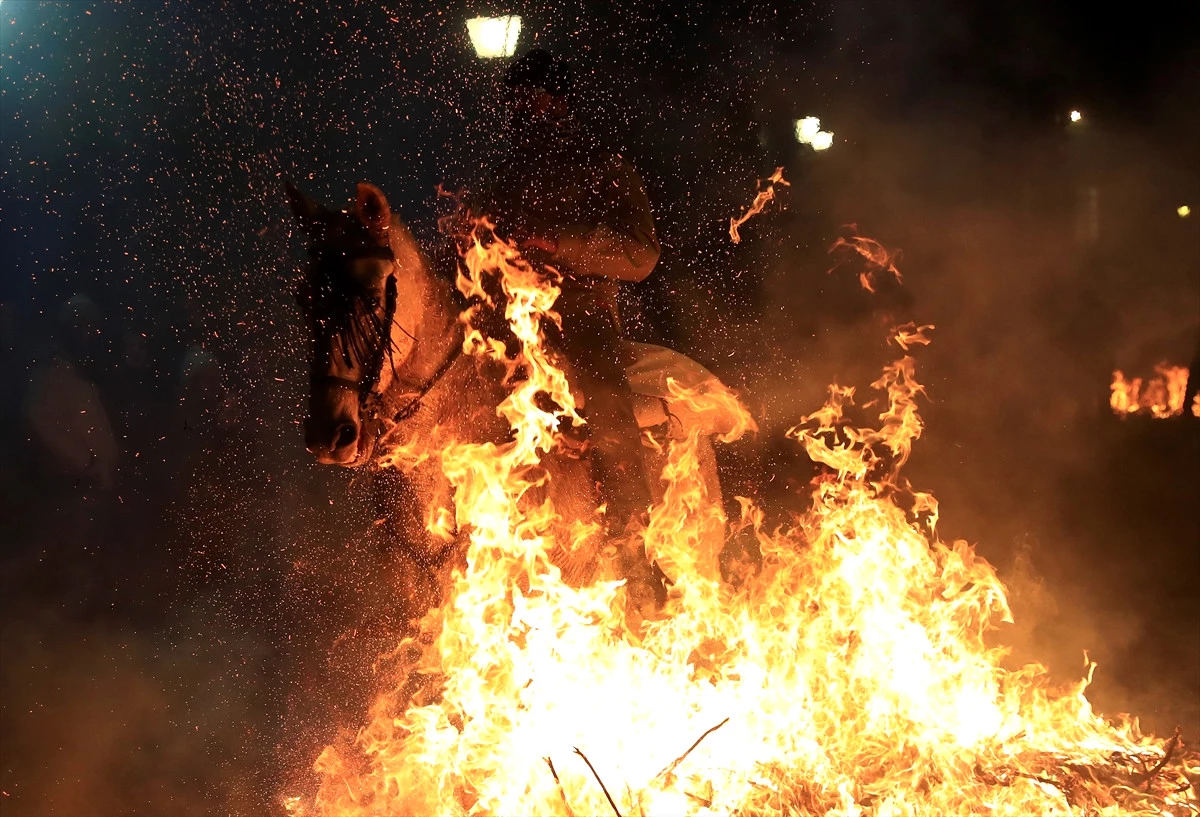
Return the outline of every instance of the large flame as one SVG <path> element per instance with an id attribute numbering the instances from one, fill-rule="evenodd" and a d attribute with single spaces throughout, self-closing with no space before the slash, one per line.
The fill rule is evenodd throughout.
<path id="1" fill-rule="evenodd" d="M 1161 362 L 1154 367 L 1155 374 L 1145 379 L 1138 377 L 1128 379 L 1121 370 L 1114 371 L 1111 386 L 1110 405 L 1115 413 L 1122 416 L 1144 414 L 1161 419 L 1182 415 L 1187 408 L 1193 416 L 1200 417 L 1200 394 L 1196 395 L 1190 407 L 1185 407 L 1186 392 L 1189 376 L 1189 368 Z"/>
<path id="2" fill-rule="evenodd" d="M 631 632 L 622 611 L 620 582 L 569 587 L 552 562 L 554 507 L 531 488 L 547 475 L 537 466 L 565 417 L 578 421 L 565 378 L 544 348 L 539 321 L 552 315 L 557 282 L 533 270 L 508 246 L 477 231 L 464 256 L 460 288 L 486 298 L 487 281 L 500 281 L 521 352 L 509 365 L 511 394 L 498 409 L 513 427 L 513 438 L 503 445 L 454 443 L 440 453 L 445 472 L 455 486 L 456 527 L 469 533 L 468 557 L 451 596 L 397 652 L 408 655 L 391 691 L 378 697 L 354 742 L 324 751 L 315 766 L 322 782 L 315 799 L 291 801 L 292 812 L 333 817 L 403 815 L 677 815 L 1200 814 L 1185 774 L 1200 774 L 1200 756 L 1184 753 L 1179 743 L 1140 736 L 1135 722 L 1103 720 L 1083 695 L 1091 674 L 1067 690 L 1049 690 L 1043 667 L 1003 668 L 1004 649 L 987 644 L 987 633 L 1011 615 L 997 573 L 964 542 L 942 543 L 934 535 L 937 507 L 931 496 L 907 491 L 897 474 L 921 431 L 914 360 L 905 354 L 871 386 L 881 397 L 877 428 L 849 424 L 855 390 L 834 386 L 827 404 L 790 432 L 829 473 L 814 483 L 809 506 L 779 530 L 765 530 L 763 510 L 746 497 L 733 535 L 753 541 L 762 557 L 736 588 L 722 580 L 710 534 L 727 523 L 700 476 L 696 435 L 671 442 L 662 476 L 666 490 L 644 533 L 647 551 L 673 583 L 664 614 Z M 465 344 L 472 354 L 503 357 L 501 345 L 472 329 Z M 906 326 L 896 334 L 902 349 L 927 342 L 926 327 Z M 678 399 L 703 402 L 707 397 L 672 385 Z M 595 530 L 580 529 L 580 542 L 594 542 Z"/>

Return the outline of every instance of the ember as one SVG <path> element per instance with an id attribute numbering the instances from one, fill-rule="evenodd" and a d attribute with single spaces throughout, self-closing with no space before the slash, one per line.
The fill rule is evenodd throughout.
<path id="1" fill-rule="evenodd" d="M 524 372 L 499 410 L 512 426 L 513 440 L 502 446 L 455 445 L 441 455 L 443 468 L 456 487 L 456 527 L 470 532 L 469 552 L 453 597 L 422 620 L 421 633 L 396 651 L 408 655 L 355 738 L 327 748 L 315 764 L 322 783 L 315 798 L 288 801 L 292 814 L 314 815 L 487 814 L 1027 814 L 1114 813 L 1193 815 L 1200 813 L 1188 775 L 1200 774 L 1200 756 L 1174 739 L 1141 736 L 1135 720 L 1106 721 L 1093 712 L 1085 694 L 1094 666 L 1070 689 L 1051 690 L 1043 666 L 1003 667 L 1004 648 L 987 645 L 987 633 L 1011 618 L 1003 585 L 967 542 L 937 539 L 935 499 L 910 490 L 898 474 L 921 430 L 914 358 L 904 354 L 872 386 L 886 405 L 873 428 L 850 423 L 855 389 L 832 385 L 827 405 L 803 419 L 790 435 L 828 469 L 788 528 L 766 530 L 762 508 L 746 497 L 733 531 L 756 540 L 762 559 L 737 589 L 723 582 L 707 534 L 727 521 L 697 475 L 695 435 L 670 444 L 664 494 L 644 533 L 647 550 L 673 582 L 663 615 L 632 629 L 622 613 L 620 581 L 572 588 L 547 555 L 556 547 L 582 547 L 592 531 L 579 531 L 574 542 L 554 542 L 554 506 L 529 502 L 538 458 L 554 444 L 559 422 L 575 413 L 564 379 L 545 352 L 540 329 L 558 294 L 554 281 L 537 275 L 507 244 L 475 240 L 464 256 L 459 289 L 480 294 L 485 279 L 499 281 L 508 296 L 507 316 L 522 348 L 512 365 Z M 472 329 L 465 346 L 472 355 L 501 355 L 495 342 Z M 925 343 L 928 328 L 908 325 L 895 333 L 902 349 Z M 553 410 L 533 399 L 540 391 L 554 396 Z"/>

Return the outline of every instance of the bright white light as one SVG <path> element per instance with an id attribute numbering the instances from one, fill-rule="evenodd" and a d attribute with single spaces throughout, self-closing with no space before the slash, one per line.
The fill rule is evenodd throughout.
<path id="1" fill-rule="evenodd" d="M 796 121 L 795 129 L 797 140 L 803 143 L 811 143 L 812 140 L 820 130 L 820 120 L 816 117 L 806 117 Z"/>
<path id="2" fill-rule="evenodd" d="M 1076 123 L 1082 120 L 1082 113 L 1078 110 L 1072 110 L 1069 114 L 1070 122 Z"/>
<path id="3" fill-rule="evenodd" d="M 798 142 L 811 145 L 813 149 L 819 151 L 827 149 L 832 145 L 834 134 L 830 131 L 822 131 L 819 118 L 810 116 L 795 121 L 795 134 Z"/>
<path id="4" fill-rule="evenodd" d="M 1176 211 L 1180 218 L 1185 218 L 1189 216 L 1191 212 L 1191 210 L 1189 206 L 1185 204 L 1178 207 Z"/>
<path id="5" fill-rule="evenodd" d="M 481 58 L 511 57 L 515 52 L 521 27 L 521 17 L 516 14 L 494 17 L 478 17 L 467 20 L 468 33 L 477 56 Z"/>

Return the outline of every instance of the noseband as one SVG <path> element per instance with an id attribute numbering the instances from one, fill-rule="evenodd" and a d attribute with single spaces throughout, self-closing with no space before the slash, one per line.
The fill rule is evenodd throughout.
<path id="1" fill-rule="evenodd" d="M 312 379 L 357 392 L 360 416 L 366 421 L 374 422 L 382 419 L 383 395 L 376 390 L 382 374 L 384 364 L 392 359 L 391 331 L 397 306 L 396 256 L 390 246 L 366 245 L 348 247 L 344 245 L 314 244 L 309 251 L 310 259 L 326 260 L 332 257 L 339 257 L 347 261 L 363 259 L 378 259 L 390 262 L 391 266 L 385 286 L 385 333 L 361 381 L 328 374 L 313 374 Z M 416 397 L 403 406 L 389 419 L 392 424 L 400 423 L 414 415 L 421 408 L 421 401 L 446 373 L 462 352 L 462 344 L 457 342 L 435 372 L 418 387 Z"/>

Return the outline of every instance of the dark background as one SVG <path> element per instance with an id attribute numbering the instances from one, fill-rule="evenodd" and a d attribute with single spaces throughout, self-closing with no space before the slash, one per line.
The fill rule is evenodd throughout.
<path id="1" fill-rule="evenodd" d="M 653 277 L 624 293 L 631 334 L 685 350 L 741 390 L 763 423 L 758 440 L 725 453 L 727 486 L 780 499 L 812 473 L 781 432 L 820 403 L 830 381 L 866 386 L 892 354 L 883 343 L 885 312 L 936 325 L 933 345 L 917 353 L 928 428 L 906 473 L 942 501 L 941 537 L 972 540 L 1009 582 L 1018 623 L 1003 635 L 1021 660 L 1043 660 L 1060 679 L 1078 677 L 1086 648 L 1100 665 L 1092 696 L 1101 712 L 1134 711 L 1151 730 L 1200 739 L 1200 494 L 1200 422 L 1117 420 L 1106 407 L 1112 368 L 1145 375 L 1160 359 L 1187 366 L 1200 346 L 1200 213 L 1178 218 L 1180 203 L 1200 211 L 1200 43 L 1194 4 L 902 3 L 571 3 L 43 2 L 0 3 L 0 331 L 0 659 L 0 810 L 6 815 L 265 814 L 328 734 L 313 726 L 332 693 L 300 681 L 371 576 L 354 557 L 375 512 L 353 474 L 314 465 L 303 450 L 304 340 L 290 293 L 303 256 L 281 193 L 285 177 L 332 205 L 348 201 L 355 180 L 378 183 L 423 238 L 433 235 L 436 185 L 471 186 L 503 145 L 494 85 L 506 62 L 475 59 L 464 19 L 504 11 L 524 15 L 520 50 L 537 43 L 571 59 L 580 85 L 582 120 L 644 173 L 665 251 Z M 100 391 L 120 451 L 111 485 L 58 468 L 29 432 L 28 382 L 56 354 L 69 356 Z M 902 252 L 903 289 L 868 297 L 826 251 L 846 223 Z M 731 244 L 726 229 L 777 165 L 793 184 Z M 820 155 L 794 142 L 792 121 L 817 114 L 836 142 Z M 80 293 L 95 307 L 87 333 L 65 301 Z"/>

